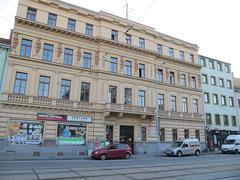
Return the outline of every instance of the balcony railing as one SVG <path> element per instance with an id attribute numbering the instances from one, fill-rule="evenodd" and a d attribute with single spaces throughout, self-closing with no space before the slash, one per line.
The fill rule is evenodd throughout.
<path id="1" fill-rule="evenodd" d="M 116 112 L 132 114 L 140 114 L 151 115 L 155 115 L 155 108 L 149 107 L 144 107 L 131 105 L 119 104 L 107 103 L 106 106 L 106 110 L 112 112 Z"/>
<path id="2" fill-rule="evenodd" d="M 54 99 L 46 97 L 27 96 L 26 95 L 14 94 L 3 94 L 2 96 L 1 103 L 4 104 L 12 104 L 28 106 L 44 106 L 48 108 L 61 108 L 85 110 L 92 109 L 93 107 L 93 103 L 74 101 L 58 99 Z"/>

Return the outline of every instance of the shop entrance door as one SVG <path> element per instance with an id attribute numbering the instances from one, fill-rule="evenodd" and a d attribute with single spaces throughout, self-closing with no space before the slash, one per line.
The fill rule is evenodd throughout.
<path id="1" fill-rule="evenodd" d="M 128 144 L 131 148 L 132 149 L 132 153 L 134 153 L 134 126 L 128 126 L 120 125 L 120 143 L 124 143 Z"/>

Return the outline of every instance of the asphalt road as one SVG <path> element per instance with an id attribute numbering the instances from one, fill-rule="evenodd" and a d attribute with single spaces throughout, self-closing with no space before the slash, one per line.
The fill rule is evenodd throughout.
<path id="1" fill-rule="evenodd" d="M 0 161 L 0 180 L 11 180 L 18 179 L 16 180 L 41 179 L 96 179 L 105 180 L 112 179 L 110 180 L 147 179 L 198 179 L 215 179 L 240 180 L 240 154 L 211 154 L 209 155 L 202 155 L 198 157 L 194 156 L 180 157 L 182 158 L 172 157 L 137 156 L 129 160 L 105 160 L 107 161 L 85 159 L 79 160 L 48 160 L 26 161 Z"/>

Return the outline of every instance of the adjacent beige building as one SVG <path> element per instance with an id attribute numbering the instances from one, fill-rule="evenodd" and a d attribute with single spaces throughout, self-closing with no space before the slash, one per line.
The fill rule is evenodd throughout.
<path id="1" fill-rule="evenodd" d="M 158 32 L 153 28 L 103 12 L 96 12 L 55 0 L 20 0 L 17 11 L 12 37 L 11 51 L 7 68 L 7 74 L 3 90 L 0 113 L 0 138 L 8 138 L 9 143 L 37 144 L 42 143 L 46 145 L 61 144 L 80 144 L 85 141 L 100 140 L 127 142 L 134 142 L 136 149 L 140 146 L 146 148 L 157 141 L 156 126 L 156 99 L 158 99 L 161 130 L 161 142 L 171 142 L 176 139 L 187 137 L 198 137 L 201 142 L 205 142 L 204 133 L 204 122 L 202 116 L 202 109 L 200 67 L 198 63 L 198 46 Z"/>

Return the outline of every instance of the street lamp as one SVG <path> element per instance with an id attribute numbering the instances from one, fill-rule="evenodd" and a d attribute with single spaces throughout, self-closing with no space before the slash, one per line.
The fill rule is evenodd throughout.
<path id="1" fill-rule="evenodd" d="M 156 71 L 155 84 L 155 91 L 156 103 L 155 101 L 156 105 L 155 115 L 156 119 L 156 123 L 157 139 L 157 151 L 160 152 L 160 132 L 161 134 L 160 129 L 160 116 L 159 112 L 160 113 L 158 101 L 158 87 L 157 89 L 158 82 L 157 84 L 158 78 L 158 67 L 156 63 L 155 67 Z M 162 64 L 163 64 L 163 65 L 167 63 L 168 62 L 163 61 L 165 62 L 160 63 Z"/>

